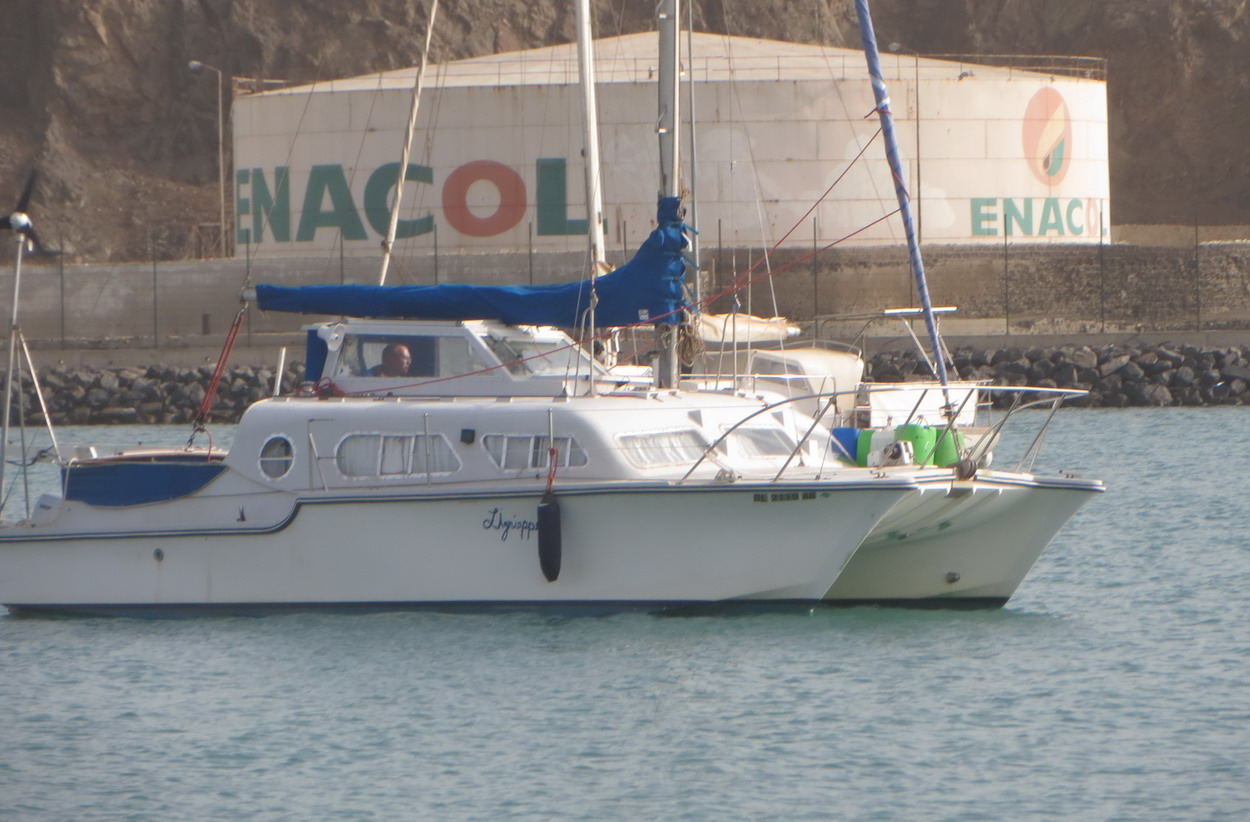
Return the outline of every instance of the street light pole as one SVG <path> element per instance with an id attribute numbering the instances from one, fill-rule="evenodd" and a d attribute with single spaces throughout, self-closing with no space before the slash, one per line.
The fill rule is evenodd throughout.
<path id="1" fill-rule="evenodd" d="M 221 257 L 228 257 L 227 244 L 226 206 L 224 152 L 223 84 L 224 76 L 220 70 L 210 65 L 197 60 L 193 60 L 188 63 L 188 69 L 194 74 L 200 74 L 206 69 L 213 71 L 217 77 L 217 113 L 218 159 L 220 211 L 220 227 Z"/>

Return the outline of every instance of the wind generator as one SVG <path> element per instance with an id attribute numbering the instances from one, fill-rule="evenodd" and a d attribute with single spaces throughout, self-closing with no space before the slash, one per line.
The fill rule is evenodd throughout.
<path id="1" fill-rule="evenodd" d="M 21 337 L 18 319 L 22 264 L 25 253 L 29 251 L 44 254 L 58 252 L 46 248 L 42 243 L 27 212 L 31 201 L 37 178 L 37 172 L 32 171 L 13 211 L 9 214 L 0 218 L 0 229 L 13 230 L 16 241 L 16 251 L 14 269 L 14 284 L 3 406 L 3 417 L 0 426 L 0 513 L 7 499 L 4 482 L 7 466 L 7 453 L 17 346 L 20 339 L 25 351 L 25 343 Z M 36 390 L 42 405 L 42 394 L 38 389 L 37 378 L 27 352 L 28 365 L 32 380 L 36 380 Z M 56 447 L 55 436 L 52 441 Z M 47 420 L 46 408 L 44 414 Z"/>

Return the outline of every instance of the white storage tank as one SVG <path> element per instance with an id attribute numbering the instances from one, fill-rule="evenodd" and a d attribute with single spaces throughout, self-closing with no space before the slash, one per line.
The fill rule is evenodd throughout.
<path id="1" fill-rule="evenodd" d="M 683 101 L 696 120 L 695 167 L 699 224 L 705 242 L 724 247 L 818 247 L 837 242 L 878 245 L 904 241 L 877 126 L 862 52 L 696 33 L 692 56 L 683 55 Z M 883 62 L 922 240 L 927 243 L 1098 242 L 1110 231 L 1106 93 L 1101 61 L 1057 58 L 944 59 L 884 54 Z M 428 66 L 401 211 L 397 255 L 518 252 L 585 252 L 586 218 L 580 99 L 575 44 Z M 260 257 L 376 256 L 387 226 L 416 70 L 410 69 L 237 96 L 233 103 L 237 255 Z M 631 252 L 652 226 L 658 182 L 656 34 L 644 33 L 596 41 L 607 245 L 616 255 Z M 683 136 L 684 180 L 691 172 L 688 131 Z"/>

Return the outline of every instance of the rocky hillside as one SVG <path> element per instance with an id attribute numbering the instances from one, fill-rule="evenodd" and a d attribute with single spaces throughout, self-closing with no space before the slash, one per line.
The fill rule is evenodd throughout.
<path id="1" fill-rule="evenodd" d="M 401 0 L 3 0 L 0 17 L 0 200 L 15 197 L 29 169 L 38 167 L 42 175 L 35 211 L 48 242 L 70 249 L 76 261 L 186 258 L 211 242 L 195 232 L 195 224 L 217 222 L 215 77 L 191 75 L 186 63 L 195 58 L 233 75 L 306 82 L 416 64 L 423 39 L 428 2 Z M 880 40 L 922 53 L 1055 54 L 1088 55 L 1108 58 L 1113 187 L 1117 221 L 1131 223 L 1250 224 L 1250 144 L 1250 17 L 1245 0 L 875 0 L 873 9 Z M 431 56 L 440 61 L 568 41 L 575 35 L 572 4 L 566 0 L 442 0 Z M 693 19 L 699 30 L 841 46 L 858 44 L 850 0 L 694 0 Z M 653 29 L 653 3 L 596 3 L 596 34 L 604 36 Z"/>

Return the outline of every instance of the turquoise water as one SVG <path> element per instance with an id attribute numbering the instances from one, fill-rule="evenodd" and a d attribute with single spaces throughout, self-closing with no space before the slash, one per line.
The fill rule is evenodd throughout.
<path id="1" fill-rule="evenodd" d="M 1250 809 L 1250 549 L 1244 514 L 1250 459 L 1250 408 L 1064 411 L 1056 419 L 1038 468 L 1076 470 L 1106 479 L 1110 491 L 1084 508 L 1058 537 L 1005 609 L 992 612 L 936 612 L 861 608 L 800 614 L 684 618 L 629 615 L 595 618 L 414 614 L 146 621 L 119 619 L 0 619 L 0 818 L 24 820 L 724 819 L 971 820 L 1241 820 Z"/>

